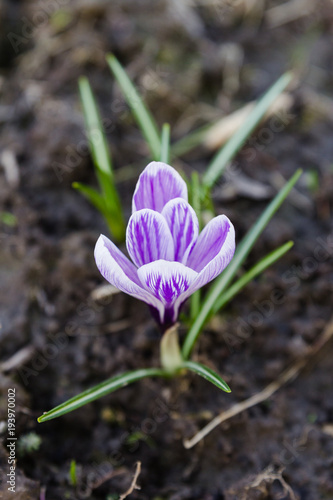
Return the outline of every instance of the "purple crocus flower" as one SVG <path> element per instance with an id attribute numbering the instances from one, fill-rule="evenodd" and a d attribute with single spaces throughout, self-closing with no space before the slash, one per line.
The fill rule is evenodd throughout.
<path id="1" fill-rule="evenodd" d="M 235 236 L 234 227 L 226 216 L 222 215 L 213 218 L 199 235 L 199 226 L 197 216 L 189 203 L 186 183 L 172 167 L 162 162 L 151 162 L 140 175 L 133 197 L 132 206 L 132 215 L 127 226 L 126 239 L 127 249 L 133 263 L 105 236 L 101 234 L 95 246 L 95 258 L 98 269 L 106 280 L 119 289 L 149 304 L 153 309 L 160 324 L 165 327 L 174 324 L 177 320 L 180 307 L 188 297 L 201 287 L 212 280 L 224 270 L 233 257 L 235 248 Z"/>

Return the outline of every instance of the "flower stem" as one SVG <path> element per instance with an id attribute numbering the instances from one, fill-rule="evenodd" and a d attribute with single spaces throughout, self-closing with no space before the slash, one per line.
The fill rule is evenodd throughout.
<path id="1" fill-rule="evenodd" d="M 179 344 L 178 333 L 178 323 L 166 330 L 163 336 L 161 341 L 160 348 L 161 364 L 164 369 L 171 373 L 172 373 L 178 370 L 182 367 L 183 361 Z"/>

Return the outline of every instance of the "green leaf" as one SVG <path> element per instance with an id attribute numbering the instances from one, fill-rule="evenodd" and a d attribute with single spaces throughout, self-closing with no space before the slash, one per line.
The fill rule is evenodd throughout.
<path id="1" fill-rule="evenodd" d="M 16 216 L 13 214 L 9 212 L 5 211 L 1 212 L 0 213 L 0 221 L 6 225 L 10 227 L 14 227 L 17 226 L 18 221 Z"/>
<path id="2" fill-rule="evenodd" d="M 212 314 L 215 314 L 225 305 L 236 295 L 250 282 L 283 256 L 286 252 L 290 250 L 294 243 L 291 240 L 273 251 L 264 257 L 257 263 L 231 286 L 221 295 L 214 305 L 213 309 Z"/>
<path id="3" fill-rule="evenodd" d="M 97 190 L 94 189 L 89 186 L 79 182 L 73 182 L 72 187 L 78 191 L 99 211 L 103 214 L 105 213 L 105 204 L 104 199 Z"/>
<path id="4" fill-rule="evenodd" d="M 89 82 L 86 77 L 79 77 L 79 88 L 86 126 L 91 151 L 94 163 L 97 169 L 105 173 L 112 179 L 113 176 L 111 158 L 103 128 L 101 119 L 93 93 Z"/>
<path id="5" fill-rule="evenodd" d="M 77 473 L 76 462 L 73 458 L 73 460 L 71 460 L 69 473 L 70 483 L 73 485 L 71 486 L 76 486 L 77 484 Z"/>
<path id="6" fill-rule="evenodd" d="M 232 392 L 228 385 L 218 374 L 208 367 L 193 361 L 185 361 L 182 366 L 182 367 L 194 372 L 207 380 L 222 390 L 229 393 Z"/>
<path id="7" fill-rule="evenodd" d="M 102 212 L 106 219 L 111 232 L 118 241 L 123 241 L 125 236 L 125 225 L 120 200 L 114 182 L 111 158 L 103 128 L 101 119 L 93 93 L 88 80 L 85 76 L 79 79 L 79 88 L 91 153 L 97 178 L 103 195 L 105 209 Z M 86 188 L 84 195 L 88 197 Z"/>
<path id="8" fill-rule="evenodd" d="M 231 137 L 215 156 L 209 166 L 203 178 L 203 182 L 205 186 L 210 188 L 222 174 L 226 167 L 243 145 L 252 132 L 263 118 L 271 105 L 275 100 L 283 91 L 290 82 L 292 77 L 291 73 L 287 72 L 277 80 L 257 103 L 246 120 L 233 136 Z"/>
<path id="9" fill-rule="evenodd" d="M 38 422 L 42 422 L 56 418 L 70 412 L 114 391 L 138 380 L 148 377 L 167 377 L 168 373 L 164 370 L 156 368 L 151 368 L 147 369 L 141 369 L 118 375 L 99 384 L 90 389 L 87 390 L 63 403 L 42 415 L 38 418 Z"/>
<path id="10" fill-rule="evenodd" d="M 151 152 L 153 158 L 158 161 L 160 159 L 161 149 L 161 143 L 156 123 L 140 96 L 131 80 L 122 66 L 113 54 L 108 54 L 106 58 L 110 68 L 113 73 L 138 124 L 146 140 Z"/>
<path id="11" fill-rule="evenodd" d="M 238 246 L 234 256 L 232 260 L 221 276 L 216 279 L 214 283 L 210 288 L 197 316 L 185 339 L 182 351 L 184 359 L 188 358 L 203 327 L 209 317 L 221 295 L 225 290 L 234 277 L 260 235 L 267 225 L 270 220 L 281 205 L 303 172 L 299 169 L 285 185 L 270 203 L 256 222 L 251 228 Z"/>
<path id="12" fill-rule="evenodd" d="M 190 193 L 191 205 L 197 215 L 199 223 L 199 229 L 201 230 L 202 226 L 201 209 L 201 202 L 200 181 L 198 172 L 194 171 L 191 176 Z M 200 309 L 200 302 L 201 292 L 199 288 L 195 293 L 191 295 L 190 302 L 190 315 L 191 321 L 195 321 L 194 320 L 197 314 Z"/>
<path id="13" fill-rule="evenodd" d="M 161 152 L 160 161 L 168 164 L 169 163 L 170 153 L 170 125 L 166 123 L 163 126 L 162 130 L 161 141 Z"/>
<path id="14" fill-rule="evenodd" d="M 190 193 L 191 206 L 192 206 L 197 215 L 199 222 L 200 230 L 202 226 L 202 221 L 199 220 L 201 212 L 201 191 L 200 180 L 198 172 L 194 171 L 193 171 L 191 176 Z"/>
<path id="15" fill-rule="evenodd" d="M 77 182 L 73 182 L 72 187 L 80 192 L 104 217 L 107 223 L 111 233 L 118 241 L 123 241 L 125 235 L 122 220 L 117 214 L 110 210 L 106 203 L 105 198 L 96 190 L 87 185 Z"/>
<path id="16" fill-rule="evenodd" d="M 208 132 L 215 124 L 211 125 L 212 124 L 206 124 L 189 133 L 174 143 L 171 148 L 171 157 L 176 158 L 185 154 L 189 151 L 200 145 L 205 138 Z"/>

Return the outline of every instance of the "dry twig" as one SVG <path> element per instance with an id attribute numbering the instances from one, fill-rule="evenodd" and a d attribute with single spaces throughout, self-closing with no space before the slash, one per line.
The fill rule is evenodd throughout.
<path id="1" fill-rule="evenodd" d="M 35 350 L 33 346 L 29 345 L 24 347 L 18 351 L 11 357 L 5 361 L 1 363 L 0 364 L 0 372 L 7 372 L 17 368 L 21 366 L 32 358 L 34 354 Z"/>
<path id="2" fill-rule="evenodd" d="M 121 291 L 112 285 L 101 285 L 93 290 L 90 295 L 91 298 L 94 302 L 102 300 L 110 299 L 115 295 L 119 294 L 120 292 Z"/>
<path id="3" fill-rule="evenodd" d="M 204 144 L 205 147 L 210 150 L 215 150 L 222 146 L 239 128 L 246 120 L 256 104 L 256 101 L 252 101 L 229 115 L 224 117 L 209 129 L 205 137 Z M 293 97 L 288 93 L 281 93 L 271 105 L 267 111 L 262 121 L 263 121 L 279 113 L 286 113 L 291 107 L 294 101 Z"/>
<path id="4" fill-rule="evenodd" d="M 9 186 L 15 189 L 19 186 L 20 178 L 20 174 L 19 167 L 16 156 L 15 156 L 14 152 L 6 148 L 2 153 L 0 158 L 0 162 L 4 170 L 5 176 Z"/>
<path id="5" fill-rule="evenodd" d="M 223 422 L 256 405 L 271 397 L 274 393 L 284 385 L 298 376 L 300 372 L 328 342 L 333 336 L 333 317 L 326 327 L 321 337 L 307 354 L 296 360 L 294 364 L 283 372 L 281 374 L 278 379 L 270 383 L 268 386 L 258 393 L 243 401 L 234 405 L 228 410 L 222 412 L 190 439 L 184 441 L 184 446 L 186 449 L 190 449 L 198 443 L 214 429 Z"/>
<path id="6" fill-rule="evenodd" d="M 119 500 L 123 500 L 129 496 L 135 489 L 138 490 L 142 489 L 137 484 L 137 480 L 140 474 L 141 470 L 141 463 L 139 460 L 136 464 L 136 470 L 131 484 L 129 488 L 124 494 L 120 495 Z"/>
<path id="7" fill-rule="evenodd" d="M 290 1 L 279 4 L 271 8 L 266 11 L 266 19 L 270 27 L 274 28 L 299 19 L 299 18 L 310 15 L 316 7 L 316 3 L 311 0 L 290 0 Z"/>
<path id="8" fill-rule="evenodd" d="M 107 481 L 113 478 L 126 473 L 128 471 L 124 468 L 120 468 L 116 470 L 111 469 L 109 472 L 98 479 L 92 484 L 90 492 L 98 488 Z"/>
<path id="9" fill-rule="evenodd" d="M 297 500 L 295 494 L 290 486 L 285 480 L 282 475 L 283 471 L 283 467 L 276 471 L 274 471 L 273 465 L 269 465 L 269 466 L 256 476 L 256 477 L 249 485 L 245 487 L 245 492 L 244 500 L 247 498 L 248 492 L 252 489 L 258 490 L 264 493 L 267 493 L 266 488 L 262 489 L 263 485 L 267 483 L 275 481 L 279 481 L 283 489 L 284 494 L 288 494 L 291 500 Z"/>

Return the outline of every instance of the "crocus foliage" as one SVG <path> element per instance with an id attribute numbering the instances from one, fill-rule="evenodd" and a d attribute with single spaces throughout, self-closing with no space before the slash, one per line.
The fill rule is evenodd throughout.
<path id="1" fill-rule="evenodd" d="M 152 307 L 160 324 L 164 327 L 174 324 L 177 320 L 180 308 L 186 299 L 197 290 L 212 280 L 222 272 L 232 259 L 235 249 L 235 234 L 233 225 L 225 215 L 220 215 L 212 219 L 200 233 L 197 216 L 188 202 L 188 195 L 186 183 L 174 168 L 162 162 L 151 162 L 140 175 L 132 200 L 132 215 L 129 220 L 126 233 L 126 246 L 132 262 L 105 235 L 100 235 L 95 248 L 95 258 L 98 269 L 106 280 L 122 291 L 143 301 Z"/>

